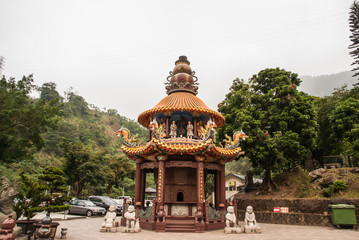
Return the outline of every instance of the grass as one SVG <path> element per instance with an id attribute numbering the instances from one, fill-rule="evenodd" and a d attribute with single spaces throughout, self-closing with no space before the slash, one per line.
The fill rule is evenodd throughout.
<path id="1" fill-rule="evenodd" d="M 300 169 L 296 172 L 280 173 L 276 175 L 273 179 L 277 187 L 277 191 L 269 193 L 252 192 L 245 194 L 253 197 L 266 198 L 298 198 L 321 199 L 329 199 L 324 196 L 324 192 L 323 188 L 320 184 L 322 180 L 331 177 L 337 180 L 345 182 L 347 186 L 343 189 L 334 191 L 335 192 L 328 198 L 348 198 L 348 199 L 359 198 L 359 173 L 351 173 L 349 168 L 342 168 L 340 169 L 327 169 L 322 178 L 317 179 L 313 181 L 309 176 L 308 171 Z M 343 173 L 343 169 L 345 173 L 342 177 L 340 174 L 341 170 Z"/>

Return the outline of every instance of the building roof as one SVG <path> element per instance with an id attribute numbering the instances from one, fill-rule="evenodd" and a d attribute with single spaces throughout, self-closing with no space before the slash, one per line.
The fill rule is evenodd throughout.
<path id="1" fill-rule="evenodd" d="M 235 174 L 231 172 L 229 173 L 224 177 L 227 178 L 231 176 L 232 176 L 239 179 L 244 180 L 245 180 L 245 176 L 237 174 Z M 263 180 L 258 178 L 253 178 L 253 183 L 262 183 Z"/>
<path id="2" fill-rule="evenodd" d="M 231 171 L 230 173 L 226 174 L 225 178 L 227 178 L 231 176 L 232 176 L 239 179 L 244 180 L 245 180 L 245 176 L 232 173 Z"/>
<path id="3" fill-rule="evenodd" d="M 135 159 L 139 157 L 146 159 L 155 155 L 160 155 L 164 154 L 169 155 L 197 155 L 220 158 L 228 161 L 233 159 L 238 156 L 244 154 L 240 147 L 238 147 L 231 149 L 223 148 L 216 146 L 211 138 L 206 139 L 202 141 L 189 141 L 185 140 L 177 139 L 173 141 L 170 139 L 166 140 L 153 138 L 153 139 L 143 146 L 131 146 L 125 144 L 121 146 L 122 151 L 131 159 Z"/>
<path id="4" fill-rule="evenodd" d="M 143 112 L 138 117 L 138 122 L 142 125 L 148 128 L 152 119 L 153 119 L 154 115 L 161 113 L 168 116 L 177 111 L 185 111 L 190 112 L 193 116 L 198 116 L 202 114 L 210 116 L 214 121 L 217 127 L 222 127 L 226 119 L 221 114 L 209 108 L 201 99 L 196 96 L 198 91 L 198 79 L 195 75 L 195 72 L 191 68 L 186 56 L 180 56 L 178 60 L 175 63 L 174 71 L 171 71 L 166 83 L 165 83 L 168 96 L 164 98 L 153 108 Z"/>
<path id="5" fill-rule="evenodd" d="M 197 115 L 202 114 L 207 114 L 211 116 L 218 127 L 224 126 L 225 118 L 221 114 L 215 111 L 210 109 L 202 100 L 193 94 L 188 92 L 174 92 L 164 98 L 153 108 L 146 111 L 142 113 L 138 116 L 138 122 L 145 127 L 149 127 L 150 121 L 155 114 L 162 113 L 166 115 L 170 115 L 172 113 L 176 111 L 187 111 Z"/>

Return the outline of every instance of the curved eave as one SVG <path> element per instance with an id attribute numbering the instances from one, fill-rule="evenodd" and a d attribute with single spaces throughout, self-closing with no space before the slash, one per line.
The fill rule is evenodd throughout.
<path id="1" fill-rule="evenodd" d="M 165 152 L 169 154 L 187 154 L 192 155 L 199 152 L 204 151 L 209 147 L 212 142 L 212 140 L 207 140 L 207 141 L 203 143 L 185 142 L 164 142 L 154 139 L 156 146 L 160 151 Z"/>
<path id="2" fill-rule="evenodd" d="M 175 155 L 197 155 L 195 154 L 204 155 L 209 154 L 218 158 L 229 159 L 233 159 L 238 156 L 244 154 L 239 147 L 232 149 L 228 149 L 216 147 L 213 142 L 211 138 L 205 142 L 197 143 L 199 142 L 182 142 L 178 141 L 164 142 L 153 138 L 150 142 L 143 146 L 130 147 L 123 145 L 121 148 L 124 153 L 131 159 L 138 157 L 144 157 L 158 153 L 162 154 Z"/>
<path id="3" fill-rule="evenodd" d="M 143 146 L 130 147 L 123 145 L 121 147 L 122 151 L 130 158 L 134 158 L 137 156 L 141 156 L 149 154 L 156 152 L 152 140 L 145 145 Z"/>
<path id="4" fill-rule="evenodd" d="M 153 108 L 146 111 L 142 113 L 138 116 L 138 122 L 142 125 L 148 128 L 151 119 L 155 114 L 162 113 L 169 115 L 176 111 L 186 111 L 190 112 L 194 114 L 206 114 L 211 116 L 214 120 L 218 128 L 224 125 L 225 119 L 221 114 L 207 107 L 203 101 L 194 95 L 190 93 L 186 92 L 176 92 L 167 96 L 163 99 Z"/>
<path id="5" fill-rule="evenodd" d="M 244 155 L 244 151 L 242 151 L 241 147 L 234 148 L 232 149 L 228 149 L 215 146 L 214 147 L 210 149 L 210 152 L 215 155 L 218 156 L 220 156 L 226 158 L 234 158 L 240 155 Z"/>

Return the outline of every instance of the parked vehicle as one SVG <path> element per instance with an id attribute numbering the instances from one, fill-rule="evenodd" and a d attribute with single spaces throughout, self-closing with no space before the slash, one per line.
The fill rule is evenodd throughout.
<path id="1" fill-rule="evenodd" d="M 126 199 L 126 201 L 132 201 L 132 198 L 129 196 L 119 196 L 115 198 L 123 201 L 125 197 Z"/>
<path id="2" fill-rule="evenodd" d="M 116 207 L 116 211 L 117 215 L 121 215 L 122 213 L 122 205 L 118 204 L 109 197 L 105 196 L 89 196 L 88 199 L 89 200 L 95 204 L 97 206 L 105 208 L 106 210 L 107 211 L 111 205 L 114 205 Z"/>
<path id="3" fill-rule="evenodd" d="M 93 215 L 103 215 L 106 213 L 106 209 L 102 207 L 97 206 L 92 202 L 88 200 L 82 200 L 74 199 L 76 200 L 72 200 L 69 204 L 71 207 L 67 212 L 71 214 L 81 214 L 85 215 L 89 217 Z"/>
<path id="4" fill-rule="evenodd" d="M 118 204 L 122 206 L 123 206 L 123 199 L 111 199 L 114 201 Z"/>

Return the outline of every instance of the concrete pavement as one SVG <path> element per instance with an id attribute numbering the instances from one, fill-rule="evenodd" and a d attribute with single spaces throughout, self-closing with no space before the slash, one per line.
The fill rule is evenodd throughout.
<path id="1" fill-rule="evenodd" d="M 263 232 L 260 234 L 224 234 L 222 230 L 208 231 L 204 233 L 157 233 L 153 231 L 143 230 L 139 233 L 121 233 L 123 227 L 119 227 L 117 233 L 102 233 L 99 230 L 103 221 L 102 217 L 83 218 L 70 220 L 59 220 L 60 224 L 57 231 L 55 239 L 60 239 L 61 228 L 68 228 L 67 239 L 70 240 L 113 240 L 117 239 L 126 240 L 138 239 L 143 240 L 151 239 L 162 240 L 169 240 L 186 239 L 197 240 L 201 239 L 212 240 L 224 240 L 241 239 L 268 240 L 295 240 L 299 239 L 318 240 L 352 240 L 359 239 L 359 231 L 351 229 L 339 229 L 327 227 L 300 226 L 296 225 L 260 224 Z M 119 221 L 120 217 L 115 220 Z M 243 226 L 243 223 L 239 224 Z"/>

